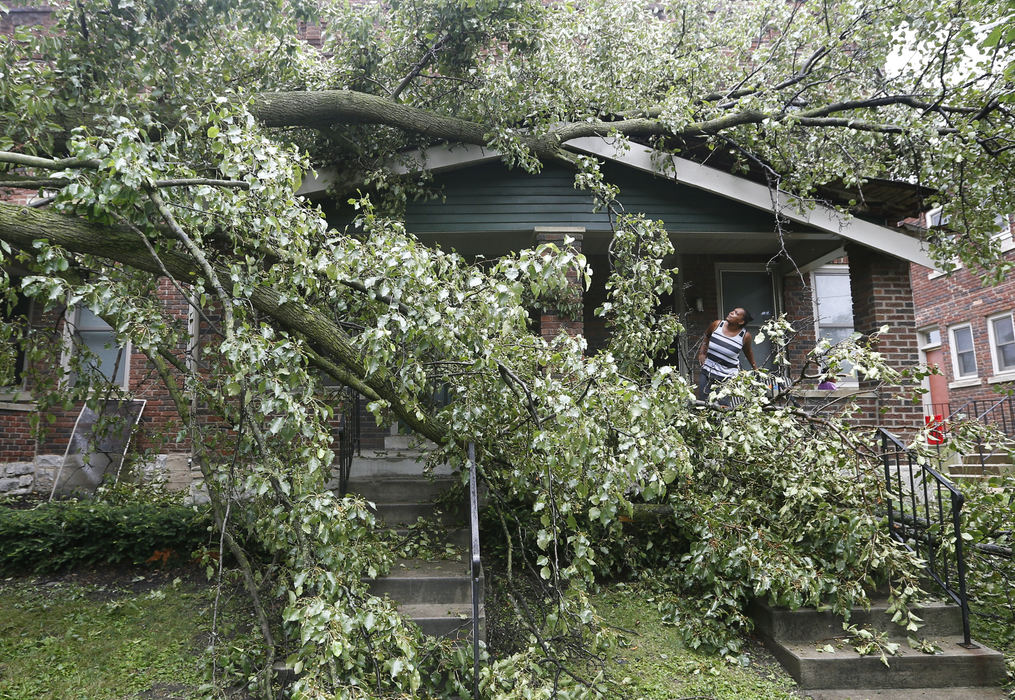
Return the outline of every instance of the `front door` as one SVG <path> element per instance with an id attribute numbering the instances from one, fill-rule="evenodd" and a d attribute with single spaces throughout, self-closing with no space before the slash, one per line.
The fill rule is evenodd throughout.
<path id="1" fill-rule="evenodd" d="M 925 350 L 925 361 L 928 367 L 937 367 L 942 373 L 928 376 L 929 391 L 930 415 L 937 415 L 948 416 L 948 383 L 942 369 L 943 355 L 941 347 Z"/>
<path id="2" fill-rule="evenodd" d="M 748 326 L 748 330 L 756 337 L 761 325 L 776 315 L 776 309 L 772 278 L 762 265 L 724 265 L 718 268 L 719 294 L 719 317 L 723 318 L 731 309 L 739 307 L 747 309 L 753 316 L 753 320 Z M 772 368 L 771 342 L 766 339 L 763 343 L 755 344 L 753 348 L 754 357 L 759 367 Z M 741 366 L 745 369 L 751 369 L 742 355 Z"/>

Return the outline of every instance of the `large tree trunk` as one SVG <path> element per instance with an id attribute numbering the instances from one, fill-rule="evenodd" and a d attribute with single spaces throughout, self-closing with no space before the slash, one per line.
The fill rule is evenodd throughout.
<path id="1" fill-rule="evenodd" d="M 188 256 L 176 251 L 163 251 L 156 261 L 136 232 L 121 226 L 104 226 L 72 217 L 36 209 L 0 203 L 0 238 L 16 247 L 30 250 L 34 241 L 42 239 L 72 252 L 99 256 L 157 276 L 167 272 L 176 280 L 187 283 L 202 275 L 200 266 Z M 345 331 L 326 313 L 319 309 L 293 301 L 284 302 L 277 290 L 257 286 L 249 300 L 255 309 L 274 320 L 279 328 L 305 337 L 314 349 L 333 364 L 331 371 L 337 380 L 347 384 L 366 396 L 388 401 L 395 414 L 416 432 L 439 444 L 447 439 L 445 429 L 417 406 L 407 406 L 388 383 L 367 374 L 364 360 Z"/>

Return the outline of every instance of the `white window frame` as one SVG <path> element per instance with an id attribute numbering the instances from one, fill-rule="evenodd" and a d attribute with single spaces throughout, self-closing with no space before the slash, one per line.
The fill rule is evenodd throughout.
<path id="1" fill-rule="evenodd" d="M 942 344 L 941 328 L 937 325 L 933 325 L 918 329 L 918 342 L 919 350 L 923 352 L 940 348 Z M 929 336 L 932 331 L 938 331 L 938 337 L 936 341 L 930 339 Z"/>
<path id="2" fill-rule="evenodd" d="M 75 350 L 74 336 L 79 316 L 80 305 L 68 305 L 64 315 L 63 338 L 63 350 L 61 356 L 61 364 L 64 381 L 69 384 L 75 380 L 71 368 L 71 357 Z M 128 339 L 120 348 L 122 352 L 123 378 L 121 382 L 111 382 L 116 386 L 125 390 L 129 389 L 130 378 L 132 345 Z M 115 331 L 112 338 L 116 342 Z"/>
<path id="3" fill-rule="evenodd" d="M 996 216 L 999 228 L 991 237 L 998 242 L 1001 254 L 1015 249 L 1015 235 L 1013 235 L 1013 224 L 1015 224 L 1015 214 L 1000 214 Z M 940 217 L 941 207 L 936 207 L 927 213 L 928 228 L 933 228 L 931 221 L 933 217 Z M 928 279 L 936 279 L 950 273 L 943 270 L 934 269 L 928 275 Z M 963 267 L 962 262 L 954 258 L 952 271 L 957 271 Z"/>
<path id="4" fill-rule="evenodd" d="M 1015 330 L 1015 313 L 1008 311 L 999 314 L 995 314 L 987 318 L 987 325 L 990 351 L 993 375 L 992 379 L 996 381 L 1008 381 L 1015 380 L 1015 366 L 1003 369 L 1000 366 L 1000 360 L 994 328 L 994 321 L 1003 318 L 1009 318 L 1013 325 L 1013 330 Z"/>
<path id="5" fill-rule="evenodd" d="M 22 359 L 21 376 L 20 382 L 10 385 L 0 385 L 0 401 L 14 401 L 29 400 L 28 394 L 25 390 L 27 377 L 26 374 L 28 367 L 27 357 Z M 35 299 L 28 297 L 28 305 L 27 320 L 30 328 L 35 308 Z"/>
<path id="6" fill-rule="evenodd" d="M 972 324 L 968 322 L 951 326 L 948 329 L 950 345 L 950 352 L 949 353 L 952 365 L 954 382 L 949 386 L 954 385 L 976 379 L 979 384 L 979 364 L 976 357 L 975 346 L 975 336 L 973 330 Z M 970 374 L 961 374 L 960 371 L 957 347 L 955 336 L 955 331 L 966 328 L 969 330 L 973 356 L 974 372 Z"/>
<path id="7" fill-rule="evenodd" d="M 810 278 L 813 326 L 816 342 L 821 339 L 821 325 L 819 310 L 819 304 L 817 288 L 817 277 L 824 275 L 844 276 L 849 279 L 849 264 L 825 264 L 811 271 Z M 835 380 L 838 385 L 851 387 L 858 386 L 858 377 L 854 374 L 847 374 Z M 855 331 L 855 320 L 850 325 L 851 333 Z M 836 328 L 843 328 L 843 326 L 832 324 L 824 324 Z M 852 311 L 852 298 L 850 304 Z"/>
<path id="8" fill-rule="evenodd" d="M 1000 226 L 999 230 L 993 237 L 999 241 L 1001 252 L 1007 252 L 1015 248 L 1015 242 L 1012 229 L 1013 224 L 1012 215 L 998 215 L 998 218 Z"/>
<path id="9" fill-rule="evenodd" d="M 918 348 L 921 365 L 928 365 L 927 357 L 927 353 L 942 348 L 942 341 L 943 335 L 941 325 L 933 325 L 917 329 Z M 932 405 L 931 395 L 930 376 L 923 378 L 921 385 L 924 391 L 922 398 L 922 402 L 926 412 Z M 930 332 L 937 331 L 938 337 L 936 341 L 930 339 Z"/>

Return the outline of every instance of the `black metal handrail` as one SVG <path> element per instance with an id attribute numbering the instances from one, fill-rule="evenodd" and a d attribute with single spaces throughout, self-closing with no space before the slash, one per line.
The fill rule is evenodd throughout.
<path id="1" fill-rule="evenodd" d="M 932 404 L 927 407 L 932 414 L 925 416 L 925 420 L 932 429 L 929 440 L 938 449 L 938 466 L 940 467 L 944 456 L 943 449 L 947 450 L 946 444 L 949 427 L 958 421 L 971 420 L 993 427 L 1009 438 L 1015 438 L 1015 399 L 1011 396 L 1004 396 L 996 400 L 973 399 L 965 401 L 956 408 L 952 408 L 952 404 Z M 979 458 L 981 472 L 986 475 L 988 460 L 999 452 L 996 448 L 988 451 L 985 444 L 980 439 L 975 446 L 975 451 L 966 454 L 975 455 Z"/>
<path id="2" fill-rule="evenodd" d="M 906 448 L 895 436 L 882 427 L 876 430 L 880 438 L 886 488 L 889 500 L 887 512 L 889 531 L 893 538 L 926 562 L 927 573 L 960 608 L 963 628 L 963 646 L 975 648 L 971 641 L 965 564 L 961 526 L 961 511 L 966 498 L 951 482 L 928 465 L 919 463 L 914 453 Z M 950 529 L 955 545 L 948 547 L 945 533 Z"/>
<path id="3" fill-rule="evenodd" d="M 339 433 L 338 458 L 339 480 L 339 495 L 347 494 L 353 456 L 360 451 L 360 434 L 359 393 L 350 388 L 344 389 L 343 408 Z"/>
<path id="4" fill-rule="evenodd" d="M 471 564 L 470 571 L 472 586 L 472 628 L 474 669 L 473 684 L 473 695 L 475 700 L 479 700 L 479 584 L 481 573 L 481 563 L 479 533 L 479 525 L 475 445 L 470 442 L 467 447 L 469 467 L 469 494 L 470 516 L 470 558 Z"/>

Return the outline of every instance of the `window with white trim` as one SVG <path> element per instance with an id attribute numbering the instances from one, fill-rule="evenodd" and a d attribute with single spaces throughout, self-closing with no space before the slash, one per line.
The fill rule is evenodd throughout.
<path id="1" fill-rule="evenodd" d="M 993 236 L 999 242 L 1002 252 L 1006 252 L 1015 248 L 1015 240 L 1013 240 L 1013 215 L 998 215 L 995 220 L 999 231 Z"/>
<path id="2" fill-rule="evenodd" d="M 1009 373 L 1015 372 L 1015 324 L 1012 312 L 988 318 L 988 327 L 990 339 L 990 345 L 994 374 Z"/>
<path id="3" fill-rule="evenodd" d="M 6 391 L 15 391 L 24 388 L 27 362 L 21 340 L 28 331 L 31 316 L 32 304 L 31 299 L 13 290 L 20 286 L 18 278 L 11 278 L 12 293 L 9 299 L 0 298 L 0 319 L 4 327 L 0 336 L 4 345 L 0 350 L 4 355 L 0 360 L 7 365 L 0 374 L 0 386 Z"/>
<path id="4" fill-rule="evenodd" d="M 936 348 L 941 345 L 941 334 L 940 329 L 935 327 L 918 330 L 919 345 L 921 350 L 928 350 Z"/>
<path id="5" fill-rule="evenodd" d="M 67 326 L 70 344 L 73 351 L 89 370 L 119 386 L 126 386 L 126 381 L 129 374 L 129 348 L 118 344 L 113 328 L 90 310 L 84 307 L 75 307 L 67 311 Z M 69 365 L 71 359 L 65 356 L 65 365 Z"/>
<path id="6" fill-rule="evenodd" d="M 816 340 L 825 339 L 834 345 L 849 338 L 854 333 L 852 299 L 848 265 L 828 264 L 811 272 L 814 307 L 814 327 Z M 850 374 L 852 367 L 848 363 L 841 368 L 845 375 L 837 378 L 838 383 L 855 383 L 856 379 Z"/>
<path id="7" fill-rule="evenodd" d="M 949 329 L 951 340 L 951 352 L 954 375 L 956 379 L 977 376 L 977 370 L 972 329 L 970 324 L 956 325 Z"/>
<path id="8" fill-rule="evenodd" d="M 848 265 L 826 265 L 812 272 L 812 278 L 815 313 L 815 334 L 818 339 L 825 338 L 834 344 L 850 337 L 853 332 L 853 312 Z"/>

